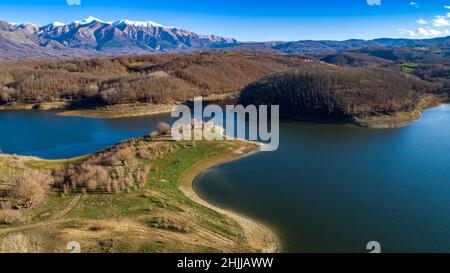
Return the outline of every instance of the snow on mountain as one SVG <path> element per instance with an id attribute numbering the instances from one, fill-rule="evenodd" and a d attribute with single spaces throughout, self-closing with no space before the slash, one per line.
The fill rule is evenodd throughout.
<path id="1" fill-rule="evenodd" d="M 25 44 L 33 46 L 33 50 L 44 53 L 52 50 L 55 54 L 70 55 L 74 52 L 88 52 L 94 54 L 102 52 L 109 54 L 127 54 L 149 52 L 162 52 L 211 48 L 228 44 L 235 44 L 239 42 L 234 39 L 213 35 L 203 35 L 179 28 L 167 27 L 153 21 L 135 21 L 126 19 L 110 22 L 91 16 L 82 20 L 77 20 L 67 24 L 60 22 L 55 22 L 39 27 L 30 23 L 24 23 L 15 25 L 0 21 L 0 46 L 8 44 L 11 49 L 20 44 Z M 13 50 L 15 54 L 23 51 Z"/>
<path id="2" fill-rule="evenodd" d="M 92 23 L 93 22 L 98 22 L 115 26 L 123 25 L 123 24 L 131 26 L 140 27 L 147 27 L 151 26 L 156 27 L 165 27 L 164 25 L 151 21 L 136 21 L 125 19 L 120 20 L 116 21 L 105 21 L 95 17 L 91 16 L 87 18 L 82 20 L 77 20 L 73 21 L 73 23 L 81 25 L 87 25 Z"/>
<path id="3" fill-rule="evenodd" d="M 127 25 L 131 25 L 137 27 L 147 27 L 151 26 L 158 27 L 165 27 L 164 25 L 151 21 L 131 21 L 133 20 L 123 19 L 125 20 L 121 20 L 113 22 L 113 25 L 116 26 L 124 24 Z"/>
<path id="4" fill-rule="evenodd" d="M 51 25 L 55 27 L 62 27 L 66 25 L 66 24 L 56 21 L 51 24 Z"/>
<path id="5" fill-rule="evenodd" d="M 82 20 L 76 20 L 72 22 L 71 23 L 71 24 L 82 25 L 87 25 L 96 22 L 117 26 L 125 24 L 126 25 L 138 27 L 147 27 L 154 26 L 152 27 L 174 28 L 172 27 L 168 27 L 153 21 L 136 21 L 125 19 L 120 20 L 116 21 L 105 21 L 101 19 L 91 16 L 89 16 L 89 17 Z M 62 27 L 68 25 L 66 24 L 61 22 L 55 21 L 55 22 L 45 25 L 42 26 L 45 27 L 50 26 L 57 27 Z M 30 25 L 37 26 L 29 22 L 19 23 L 9 22 L 9 24 L 20 27 L 24 27 L 25 26 Z"/>
<path id="6" fill-rule="evenodd" d="M 18 23 L 12 23 L 18 27 L 24 28 L 25 27 L 29 26 L 38 27 L 34 24 L 29 22 L 22 22 L 24 23 L 20 23 L 16 24 Z"/>
<path id="7" fill-rule="evenodd" d="M 93 22 L 98 22 L 107 24 L 111 24 L 111 22 L 107 22 L 92 16 L 89 16 L 88 18 L 81 20 L 77 20 L 73 21 L 73 23 L 81 25 L 85 25 L 90 24 Z"/>

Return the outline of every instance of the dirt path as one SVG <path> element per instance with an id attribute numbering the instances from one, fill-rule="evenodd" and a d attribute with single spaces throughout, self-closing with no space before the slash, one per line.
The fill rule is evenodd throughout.
<path id="1" fill-rule="evenodd" d="M 63 217 L 73 209 L 74 209 L 83 195 L 82 194 L 78 194 L 74 199 L 70 201 L 66 208 L 58 212 L 53 216 L 52 215 L 52 219 L 59 219 Z"/>
<path id="2" fill-rule="evenodd" d="M 208 203 L 199 197 L 193 190 L 192 184 L 196 177 L 203 171 L 225 162 L 237 159 L 237 156 L 229 155 L 219 156 L 215 158 L 211 158 L 206 161 L 200 162 L 190 168 L 181 176 L 180 189 L 187 197 L 204 206 L 229 217 L 236 221 L 241 227 L 243 229 L 245 238 L 249 245 L 257 251 L 265 253 L 274 253 L 280 250 L 279 242 L 274 233 L 268 228 L 255 221 L 233 212 L 216 207 Z"/>
<path id="3" fill-rule="evenodd" d="M 20 226 L 3 229 L 0 229 L 0 234 L 2 234 L 12 232 L 16 232 L 29 229 L 38 228 L 48 226 L 66 221 L 63 219 L 58 219 L 56 220 L 49 220 L 41 222 L 30 224 L 22 225 Z"/>
<path id="4" fill-rule="evenodd" d="M 64 209 L 58 212 L 50 218 L 50 220 L 29 224 L 22 225 L 14 227 L 2 229 L 0 229 L 0 234 L 19 231 L 28 229 L 37 228 L 38 228 L 55 224 L 66 221 L 65 219 L 60 219 L 63 217 L 73 209 L 78 203 L 82 196 L 82 194 L 79 194 L 72 200 L 69 203 Z"/>

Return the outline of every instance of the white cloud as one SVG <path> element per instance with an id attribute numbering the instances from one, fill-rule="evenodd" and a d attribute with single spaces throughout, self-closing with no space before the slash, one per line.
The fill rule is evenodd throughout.
<path id="1" fill-rule="evenodd" d="M 431 29 L 427 29 L 426 28 L 425 33 L 424 35 L 433 36 L 438 36 L 442 34 L 442 31 L 438 31 L 440 30 L 429 28 Z"/>
<path id="2" fill-rule="evenodd" d="M 434 37 L 439 36 L 443 34 L 448 32 L 448 30 L 447 30 L 444 32 L 442 32 L 442 31 L 430 28 L 425 28 L 421 27 L 416 30 L 413 30 L 403 29 L 400 31 L 412 37 Z"/>
<path id="3" fill-rule="evenodd" d="M 404 29 L 400 31 L 404 33 L 405 33 L 412 37 L 415 37 L 416 36 L 416 32 L 414 30 L 410 30 Z"/>
<path id="4" fill-rule="evenodd" d="M 421 18 L 416 21 L 416 22 L 421 25 L 425 25 L 429 23 L 428 22 L 422 18 Z"/>
<path id="5" fill-rule="evenodd" d="M 443 16 L 437 15 L 433 21 L 433 25 L 436 27 L 450 26 L 450 21 L 445 18 L 447 17 Z"/>
<path id="6" fill-rule="evenodd" d="M 420 26 L 416 29 L 405 29 L 407 28 L 398 29 L 398 31 L 409 36 L 416 38 L 427 38 L 441 36 L 446 36 L 450 35 L 450 11 L 445 15 L 436 15 L 433 19 L 420 18 L 415 22 Z M 409 5 L 414 6 L 418 8 L 419 4 L 416 2 L 410 2 Z M 450 10 L 450 5 L 447 5 L 443 7 Z M 433 26 L 426 26 L 431 25 Z"/>

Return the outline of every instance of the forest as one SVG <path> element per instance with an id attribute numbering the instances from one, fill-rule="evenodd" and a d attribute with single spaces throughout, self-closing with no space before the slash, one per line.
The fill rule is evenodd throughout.
<path id="1" fill-rule="evenodd" d="M 305 60 L 299 56 L 290 56 L 273 53 L 227 52 L 195 52 L 191 53 L 124 56 L 109 58 L 97 58 L 81 60 L 42 60 L 17 62 L 13 61 L 0 62 L 0 104 L 52 102 L 65 101 L 88 101 L 103 105 L 109 105 L 139 102 L 158 104 L 172 102 L 181 102 L 199 95 L 206 96 L 214 94 L 225 94 L 238 92 L 248 84 L 267 75 L 285 70 L 299 65 Z"/>
<path id="2" fill-rule="evenodd" d="M 383 68 L 396 71 L 400 71 L 417 77 L 428 82 L 433 83 L 434 89 L 438 92 L 446 93 L 450 94 L 450 48 L 444 47 L 432 49 L 424 47 L 370 47 L 357 50 L 351 50 L 343 52 L 322 54 L 315 57 L 325 62 L 341 66 Z"/>
<path id="3" fill-rule="evenodd" d="M 278 73 L 251 84 L 244 89 L 240 96 L 240 102 L 246 105 L 251 104 L 259 104 L 280 105 L 281 115 L 298 117 L 311 115 L 312 116 L 343 120 L 351 120 L 356 117 L 384 115 L 389 115 L 402 111 L 411 111 L 418 105 L 420 94 L 434 91 L 432 84 L 407 74 L 379 68 L 365 68 L 345 67 L 326 64 L 319 65 L 306 65 L 291 71 Z"/>

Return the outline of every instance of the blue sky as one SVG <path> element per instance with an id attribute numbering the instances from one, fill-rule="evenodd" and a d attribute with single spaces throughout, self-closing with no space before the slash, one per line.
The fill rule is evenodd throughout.
<path id="1" fill-rule="evenodd" d="M 375 0 L 182 0 L 82 0 L 80 6 L 68 5 L 66 0 L 0 0 L 0 19 L 12 22 L 30 22 L 41 25 L 55 21 L 67 22 L 92 16 L 108 21 L 127 19 L 143 21 L 151 20 L 165 25 L 179 27 L 203 34 L 215 34 L 235 38 L 242 41 L 298 40 L 309 39 L 327 39 L 340 40 L 352 38 L 369 39 L 383 37 L 404 37 L 425 38 L 450 35 L 450 0 L 380 0 L 382 5 L 370 5 L 366 2 Z"/>

